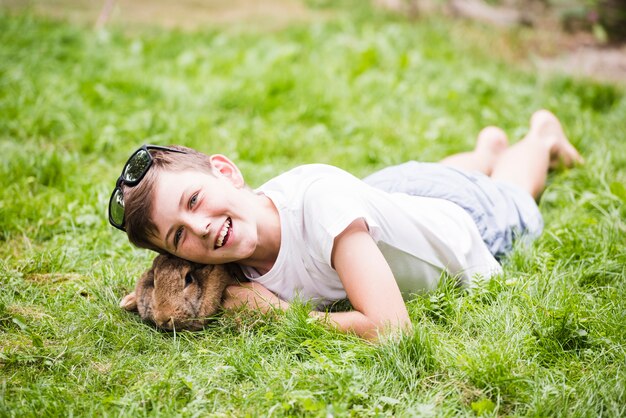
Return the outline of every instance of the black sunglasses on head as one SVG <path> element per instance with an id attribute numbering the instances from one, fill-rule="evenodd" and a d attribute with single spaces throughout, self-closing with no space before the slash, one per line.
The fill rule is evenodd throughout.
<path id="1" fill-rule="evenodd" d="M 117 181 L 109 202 L 109 221 L 111 225 L 123 231 L 126 231 L 124 226 L 125 222 L 125 215 L 123 191 L 121 187 L 123 185 L 134 187 L 143 179 L 154 161 L 152 156 L 149 151 L 152 150 L 157 150 L 180 153 L 186 153 L 185 151 L 163 146 L 144 144 L 130 156 L 125 165 L 120 176 Z"/>

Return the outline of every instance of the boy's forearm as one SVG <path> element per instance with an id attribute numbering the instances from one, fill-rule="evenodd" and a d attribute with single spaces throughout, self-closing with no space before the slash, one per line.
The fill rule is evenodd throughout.
<path id="1" fill-rule="evenodd" d="M 286 311 L 290 304 L 283 300 L 263 286 L 257 283 L 252 282 L 239 285 L 232 285 L 227 287 L 224 293 L 223 307 L 226 309 L 234 309 L 242 306 L 246 306 L 254 309 L 258 309 L 265 313 L 273 309 L 279 308 Z"/>
<path id="2" fill-rule="evenodd" d="M 325 312 L 311 311 L 310 316 L 326 321 L 332 326 L 343 332 L 352 332 L 365 339 L 372 341 L 376 341 L 381 334 L 392 333 L 401 330 L 409 330 L 413 327 L 410 321 L 404 321 L 377 323 L 359 311 L 337 312 L 333 312 L 329 313 Z"/>
<path id="3" fill-rule="evenodd" d="M 381 333 L 392 332 L 402 329 L 407 330 L 411 329 L 411 322 L 398 320 L 394 323 L 389 321 L 382 323 L 372 320 L 359 311 L 337 312 L 330 312 L 310 311 L 310 316 L 321 320 L 343 332 L 352 332 L 361 337 L 373 341 L 377 340 Z M 265 312 L 278 308 L 286 311 L 289 307 L 289 303 L 283 300 L 263 286 L 257 283 L 244 283 L 246 284 L 228 286 L 224 294 L 223 308 L 228 309 L 234 309 L 243 306 Z"/>

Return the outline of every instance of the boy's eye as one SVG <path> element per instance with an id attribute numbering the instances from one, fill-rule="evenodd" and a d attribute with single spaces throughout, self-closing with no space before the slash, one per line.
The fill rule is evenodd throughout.
<path id="1" fill-rule="evenodd" d="M 174 243 L 174 247 L 177 248 L 181 238 L 182 237 L 183 229 L 181 226 L 175 233 L 173 243 Z"/>
<path id="2" fill-rule="evenodd" d="M 198 193 L 196 193 L 190 198 L 188 206 L 191 210 L 195 205 L 197 203 L 198 197 Z"/>

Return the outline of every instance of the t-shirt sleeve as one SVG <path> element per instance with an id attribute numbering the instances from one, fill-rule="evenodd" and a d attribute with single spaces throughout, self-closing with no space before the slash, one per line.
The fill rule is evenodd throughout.
<path id="1" fill-rule="evenodd" d="M 322 178 L 310 185 L 304 193 L 303 204 L 303 218 L 306 244 L 312 251 L 312 255 L 319 261 L 332 265 L 331 260 L 334 239 L 344 231 L 354 220 L 363 219 L 366 223 L 373 237 L 377 227 L 366 203 L 359 192 L 363 186 L 358 179 L 353 179 Z"/>

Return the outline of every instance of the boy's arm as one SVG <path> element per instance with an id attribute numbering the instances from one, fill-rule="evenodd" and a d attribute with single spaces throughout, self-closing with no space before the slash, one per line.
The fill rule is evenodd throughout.
<path id="1" fill-rule="evenodd" d="M 276 295 L 261 284 L 254 282 L 249 282 L 236 285 L 231 285 L 227 287 L 224 293 L 223 307 L 226 309 L 232 309 L 242 306 L 246 306 L 250 308 L 257 309 L 265 313 L 272 309 L 277 308 L 285 310 L 289 307 L 289 303 L 281 299 Z"/>
<path id="2" fill-rule="evenodd" d="M 363 220 L 357 220 L 345 229 L 335 240 L 331 257 L 332 263 L 340 278 L 353 307 L 354 311 L 329 313 L 313 311 L 309 315 L 323 319 L 329 319 L 340 331 L 353 332 L 364 338 L 375 340 L 380 331 L 412 328 L 405 304 L 390 267 L 368 232 L 367 226 Z M 239 285 L 232 285 L 227 288 L 223 305 L 227 310 L 243 305 L 259 309 L 264 312 L 277 307 L 286 310 L 290 305 L 260 284 L 252 282 Z"/>
<path id="3" fill-rule="evenodd" d="M 376 339 L 380 331 L 403 329 L 411 329 L 411 324 L 405 304 L 390 267 L 372 238 L 364 221 L 359 219 L 345 229 L 340 235 L 335 238 L 331 258 L 332 264 L 339 276 L 354 310 L 349 312 L 328 313 L 329 318 L 343 331 L 351 331 L 362 337 L 369 339 Z M 324 312 L 318 315 L 325 316 Z"/>

